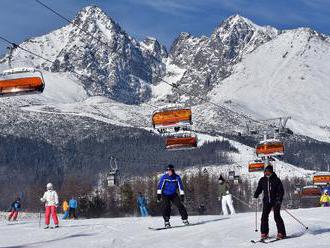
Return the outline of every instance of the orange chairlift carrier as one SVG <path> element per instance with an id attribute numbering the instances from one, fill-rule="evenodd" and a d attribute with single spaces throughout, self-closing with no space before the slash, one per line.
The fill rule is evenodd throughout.
<path id="1" fill-rule="evenodd" d="M 315 174 L 313 177 L 313 184 L 315 185 L 324 186 L 328 184 L 330 184 L 330 172 L 322 172 Z"/>
<path id="2" fill-rule="evenodd" d="M 188 126 L 192 125 L 192 112 L 190 108 L 181 108 L 171 107 L 169 108 L 165 108 L 161 110 L 156 111 L 153 113 L 152 120 L 153 127 L 156 129 L 167 128 L 177 126 Z"/>
<path id="3" fill-rule="evenodd" d="M 0 96 L 7 96 L 18 95 L 33 94 L 42 93 L 44 89 L 45 84 L 42 72 L 38 70 L 31 68 L 16 68 L 14 69 L 7 70 L 0 73 Z"/>
<path id="4" fill-rule="evenodd" d="M 255 160 L 250 162 L 249 163 L 248 168 L 249 172 L 259 172 L 264 171 L 265 167 L 265 162 L 261 160 Z"/>
<path id="5" fill-rule="evenodd" d="M 184 132 L 180 133 L 177 133 L 166 137 L 166 149 L 174 150 L 178 150 L 190 148 L 196 148 L 197 146 L 197 137 L 194 133 L 190 132 Z"/>
<path id="6" fill-rule="evenodd" d="M 321 189 L 317 186 L 307 186 L 303 187 L 301 194 L 301 197 L 317 197 L 321 196 Z"/>
<path id="7" fill-rule="evenodd" d="M 284 155 L 284 143 L 277 139 L 265 139 L 265 140 L 259 143 L 256 148 L 256 152 L 257 156 L 279 156 Z"/>

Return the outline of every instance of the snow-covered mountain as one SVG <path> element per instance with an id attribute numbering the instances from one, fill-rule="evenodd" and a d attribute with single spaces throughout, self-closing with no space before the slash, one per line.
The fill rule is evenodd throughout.
<path id="1" fill-rule="evenodd" d="M 214 101 L 220 104 L 227 102 L 231 108 L 248 113 L 256 119 L 263 119 L 281 116 L 292 116 L 292 120 L 288 121 L 288 126 L 297 133 L 325 141 L 330 141 L 330 114 L 328 106 L 330 98 L 330 83 L 329 79 L 330 61 L 330 38 L 307 28 L 299 28 L 301 29 L 283 31 L 280 35 L 263 45 L 259 47 L 253 52 L 242 57 L 242 61 L 234 66 L 233 73 L 219 84 L 209 93 L 209 97 Z"/>
<path id="2" fill-rule="evenodd" d="M 270 27 L 262 27 L 255 24 L 249 20 L 238 15 L 234 15 L 222 22 L 213 32 L 210 37 L 194 37 L 187 33 L 181 33 L 174 42 L 171 48 L 170 57 L 175 65 L 186 68 L 186 71 L 181 79 L 177 83 L 179 87 L 193 94 L 207 93 L 216 85 L 231 74 L 232 70 L 232 66 L 236 64 L 246 54 L 251 52 L 261 45 L 276 37 L 280 32 L 274 28 Z"/>
<path id="3" fill-rule="evenodd" d="M 330 96 L 328 71 L 330 66 L 329 58 L 330 38 L 309 29 L 301 29 L 281 31 L 271 27 L 262 27 L 239 15 L 232 16 L 222 22 L 209 37 L 195 37 L 187 33 L 182 33 L 174 42 L 169 53 L 157 39 L 150 37 L 141 42 L 134 39 L 100 9 L 94 6 L 90 6 L 81 10 L 70 24 L 43 36 L 29 39 L 20 45 L 54 62 L 50 63 L 18 49 L 13 50 L 12 66 L 33 66 L 45 70 L 46 88 L 42 95 L 0 99 L 2 105 L 1 112 L 5 118 L 0 133 L 25 136 L 32 133 L 38 122 L 43 124 L 40 136 L 47 141 L 56 145 L 59 140 L 65 142 L 65 133 L 72 125 L 81 131 L 68 134 L 67 139 L 74 138 L 74 134 L 88 133 L 88 126 L 92 127 L 94 134 L 101 135 L 101 127 L 95 127 L 95 122 L 127 127 L 150 128 L 150 118 L 153 110 L 171 102 L 191 103 L 194 114 L 194 127 L 197 131 L 222 133 L 245 132 L 246 122 L 252 122 L 256 128 L 265 128 L 255 120 L 281 116 L 293 116 L 288 125 L 294 132 L 324 141 L 330 141 L 330 115 L 327 105 Z M 61 136 L 51 138 L 47 132 L 47 123 L 50 119 L 53 129 L 64 130 Z M 31 117 L 30 133 L 17 125 L 21 121 L 26 124 Z M 0 61 L 0 70 L 8 68 L 8 55 Z M 200 97 L 210 99 L 213 103 L 203 101 Z M 176 85 L 175 89 L 167 84 Z M 242 153 L 245 148 L 239 147 Z M 68 126 L 64 129 L 63 122 Z"/>
<path id="4" fill-rule="evenodd" d="M 23 47 L 52 61 L 54 63 L 46 62 L 17 48 L 13 53 L 13 58 L 12 62 L 13 66 L 30 66 L 39 67 L 54 72 L 69 72 L 79 78 L 90 96 L 105 96 L 110 97 L 118 101 L 132 104 L 137 103 L 150 98 L 151 91 L 149 85 L 163 75 L 165 67 L 162 59 L 167 57 L 166 49 L 155 39 L 149 38 L 142 42 L 139 42 L 130 36 L 113 20 L 104 13 L 100 8 L 94 6 L 90 6 L 81 10 L 70 24 L 62 28 L 40 37 L 29 39 L 22 44 Z"/>

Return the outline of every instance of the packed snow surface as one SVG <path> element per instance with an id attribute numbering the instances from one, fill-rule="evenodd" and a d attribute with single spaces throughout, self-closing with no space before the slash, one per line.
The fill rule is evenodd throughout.
<path id="1" fill-rule="evenodd" d="M 0 223 L 0 230 L 1 236 L 0 247 L 81 247 L 102 247 L 121 248 L 125 247 L 162 248 L 173 247 L 177 248 L 226 247 L 230 248 L 241 247 L 264 247 L 266 244 L 253 244 L 249 241 L 258 239 L 260 233 L 254 232 L 254 213 L 244 213 L 229 217 L 217 216 L 194 216 L 190 218 L 191 223 L 198 223 L 198 225 L 159 231 L 148 230 L 148 227 L 159 227 L 163 226 L 163 220 L 159 217 L 135 218 L 137 217 L 98 219 L 88 219 L 61 221 L 59 229 L 53 229 L 45 230 L 39 227 L 37 217 L 26 218 L 16 223 Z M 288 247 L 293 248 L 297 247 L 302 248 L 313 247 L 324 248 L 329 247 L 330 221 L 330 208 L 315 208 L 311 209 L 290 210 L 293 214 L 300 218 L 309 228 L 305 233 L 304 228 L 283 211 L 282 215 L 286 225 L 288 235 L 293 236 L 293 238 L 276 242 L 268 245 L 268 247 L 284 248 Z M 276 230 L 272 215 L 271 214 L 270 229 L 270 236 L 276 235 Z M 179 216 L 171 218 L 172 226 L 182 225 Z"/>

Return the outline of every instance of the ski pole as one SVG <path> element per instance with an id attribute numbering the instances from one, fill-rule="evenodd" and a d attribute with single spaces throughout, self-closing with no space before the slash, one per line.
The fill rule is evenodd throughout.
<path id="1" fill-rule="evenodd" d="M 304 225 L 301 221 L 292 214 L 284 207 L 283 207 L 286 213 L 289 215 L 300 224 L 307 230 L 308 230 L 308 226 Z"/>
<path id="2" fill-rule="evenodd" d="M 251 209 L 253 209 L 253 207 L 249 204 L 239 198 L 232 194 L 233 197 L 237 200 L 245 205 Z"/>
<path id="3" fill-rule="evenodd" d="M 39 228 L 41 228 L 41 208 L 39 208 Z"/>
<path id="4" fill-rule="evenodd" d="M 255 232 L 258 232 L 258 219 L 257 221 L 258 217 L 257 214 L 258 216 L 258 207 L 259 199 L 257 198 L 255 210 Z"/>

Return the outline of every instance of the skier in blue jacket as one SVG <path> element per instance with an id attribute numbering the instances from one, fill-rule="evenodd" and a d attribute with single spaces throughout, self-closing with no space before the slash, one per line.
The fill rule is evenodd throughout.
<path id="1" fill-rule="evenodd" d="M 139 195 L 137 199 L 137 204 L 140 210 L 141 215 L 142 217 L 146 217 L 148 216 L 148 212 L 146 207 L 147 203 L 146 205 L 146 200 L 142 193 L 143 192 L 139 192 Z"/>
<path id="2" fill-rule="evenodd" d="M 76 212 L 78 205 L 77 200 L 72 197 L 69 202 L 69 217 L 75 219 L 77 219 L 77 215 Z"/>
<path id="3" fill-rule="evenodd" d="M 165 174 L 161 177 L 157 191 L 157 199 L 159 203 L 162 199 L 163 211 L 163 216 L 165 223 L 165 228 L 170 228 L 171 226 L 169 221 L 171 213 L 171 204 L 173 203 L 178 209 L 184 224 L 187 225 L 189 224 L 188 219 L 188 215 L 185 207 L 182 202 L 184 201 L 184 193 L 183 184 L 180 176 L 176 174 L 173 165 L 169 165 Z M 179 190 L 180 195 L 181 196 L 177 195 Z"/>

